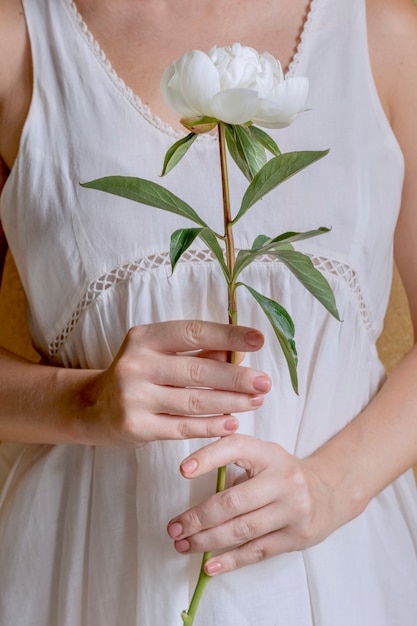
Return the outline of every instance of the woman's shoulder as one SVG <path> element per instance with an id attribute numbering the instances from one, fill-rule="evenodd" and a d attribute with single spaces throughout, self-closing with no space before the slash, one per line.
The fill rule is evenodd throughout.
<path id="1" fill-rule="evenodd" d="M 394 118 L 396 109 L 401 98 L 407 97 L 407 83 L 411 86 L 409 81 L 415 82 L 417 75 L 417 7 L 414 0 L 366 0 L 367 10 L 368 35 L 370 54 L 374 73 L 380 97 L 390 119 Z"/>
<path id="2" fill-rule="evenodd" d="M 30 100 L 32 83 L 30 49 L 23 8 L 20 0 L 0 0 L 0 156 L 10 168 L 16 155 L 20 134 L 28 108 Z"/>
<path id="3" fill-rule="evenodd" d="M 26 35 L 25 19 L 22 5 L 20 0 L 0 0 L 0 96 L 12 81 L 13 83 L 13 75 L 17 60 L 22 49 L 22 44 L 25 45 Z"/>
<path id="4" fill-rule="evenodd" d="M 415 44 L 417 40 L 417 4 L 415 0 L 366 0 L 368 25 L 368 28 L 371 44 L 374 48 L 378 46 L 381 50 L 385 49 L 387 55 L 396 56 L 405 46 Z M 395 44 L 390 49 L 389 44 Z"/>
<path id="5" fill-rule="evenodd" d="M 409 18 L 416 12 L 417 8 L 415 0 L 366 0 L 368 15 L 377 21 L 375 23 L 383 24 L 385 21 L 387 26 L 396 27 L 399 25 L 404 18 Z"/>

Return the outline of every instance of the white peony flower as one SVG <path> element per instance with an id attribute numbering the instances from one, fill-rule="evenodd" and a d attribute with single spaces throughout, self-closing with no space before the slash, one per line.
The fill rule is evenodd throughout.
<path id="1" fill-rule="evenodd" d="M 174 62 L 165 71 L 161 80 L 161 92 L 168 105 L 184 118 L 211 117 L 229 124 L 239 125 L 249 122 L 268 128 L 282 128 L 287 126 L 303 111 L 308 91 L 308 79 L 302 77 L 284 78 L 280 62 L 266 52 L 260 55 L 252 48 L 235 43 L 223 48 L 213 47 L 207 54 L 198 50 L 190 51 Z"/>

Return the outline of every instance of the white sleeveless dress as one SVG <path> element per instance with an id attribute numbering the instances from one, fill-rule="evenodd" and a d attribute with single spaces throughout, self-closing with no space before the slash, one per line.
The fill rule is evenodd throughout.
<path id="1" fill-rule="evenodd" d="M 80 187 L 78 183 L 111 174 L 136 175 L 158 181 L 165 152 L 179 135 L 155 117 L 115 74 L 70 0 L 23 0 L 34 64 L 34 93 L 17 160 L 1 196 L 1 219 L 27 294 L 31 332 L 39 352 L 51 362 L 64 367 L 103 368 L 110 364 L 131 325 L 174 319 L 201 318 L 225 321 L 225 286 L 216 263 L 201 243 L 196 242 L 171 276 L 168 254 L 170 232 L 187 224 L 179 217 Z M 329 226 L 332 232 L 297 247 L 308 252 L 332 284 L 343 322 L 334 321 L 279 262 L 262 259 L 246 270 L 245 281 L 283 304 L 294 317 L 299 358 L 300 394 L 293 394 L 282 355 L 262 313 L 244 292 L 239 294 L 240 322 L 263 329 L 267 339 L 264 349 L 246 361 L 270 373 L 275 384 L 261 410 L 241 416 L 241 432 L 278 442 L 295 455 L 306 456 L 347 424 L 370 400 L 385 378 L 375 345 L 383 324 L 391 282 L 393 234 L 399 207 L 403 174 L 403 158 L 378 100 L 368 59 L 364 0 L 312 0 L 301 43 L 288 74 L 307 76 L 310 81 L 308 109 L 291 127 L 273 134 L 283 151 L 331 148 L 329 156 L 284 184 L 249 211 L 236 228 L 237 247 L 249 247 L 256 235 Z M 99 447 L 2 444 L 0 451 L 0 621 L 3 626 L 180 626 L 180 611 L 187 608 L 201 558 L 177 555 L 166 533 L 167 520 L 214 490 L 214 475 L 190 483 L 180 477 L 177 464 L 202 441 L 154 443 L 138 450 Z M 417 502 L 413 478 L 409 472 L 374 499 L 363 514 L 311 549 L 283 555 L 213 580 L 204 595 L 194 626 L 415 626 L 417 618 Z M 217 139 L 203 136 L 163 183 L 193 206 L 215 228 L 222 224 Z M 231 166 L 232 199 L 235 211 L 247 182 Z"/>

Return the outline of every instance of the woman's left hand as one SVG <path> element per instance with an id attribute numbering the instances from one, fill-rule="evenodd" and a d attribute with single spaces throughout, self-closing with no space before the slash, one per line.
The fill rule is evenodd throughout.
<path id="1" fill-rule="evenodd" d="M 225 551 L 207 560 L 204 571 L 210 575 L 225 573 L 285 552 L 304 549 L 320 542 L 340 524 L 335 513 L 331 488 L 310 468 L 309 459 L 301 460 L 291 455 L 278 445 L 247 436 L 236 434 L 221 439 L 196 451 L 181 464 L 181 471 L 185 478 L 196 478 L 216 468 L 233 463 L 247 471 L 248 479 L 214 495 L 170 521 L 168 531 L 179 553 Z"/>

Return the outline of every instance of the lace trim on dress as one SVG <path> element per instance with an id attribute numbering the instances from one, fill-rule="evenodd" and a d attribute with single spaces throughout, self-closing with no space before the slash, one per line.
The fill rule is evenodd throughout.
<path id="1" fill-rule="evenodd" d="M 305 43 L 310 31 L 313 20 L 314 19 L 318 3 L 319 0 L 310 0 L 310 3 L 307 9 L 304 22 L 301 31 L 298 44 L 294 55 L 289 65 L 286 73 L 286 77 L 291 76 L 296 72 L 299 63 L 304 51 Z"/>
<path id="2" fill-rule="evenodd" d="M 136 275 L 154 271 L 162 267 L 170 267 L 171 265 L 168 251 L 139 259 L 114 269 L 98 278 L 90 283 L 68 322 L 62 330 L 48 346 L 48 358 L 53 361 L 64 344 L 78 324 L 84 312 L 107 290 L 118 284 L 129 280 Z M 373 339 L 372 319 L 364 299 L 359 283 L 357 275 L 353 268 L 345 263 L 319 256 L 309 255 L 316 268 L 326 275 L 336 277 L 344 281 L 354 293 L 358 301 L 360 314 L 369 335 Z M 178 263 L 197 264 L 217 262 L 210 250 L 200 250 L 196 249 L 186 251 Z M 281 263 L 280 261 L 267 255 L 258 258 L 254 263 Z"/>
<path id="3" fill-rule="evenodd" d="M 163 122 L 133 91 L 117 73 L 112 66 L 104 51 L 89 29 L 81 14 L 79 12 L 75 0 L 63 0 L 77 29 L 85 40 L 92 52 L 116 87 L 142 116 L 145 119 L 153 126 L 162 132 L 176 139 L 183 137 L 185 132 L 175 129 L 167 123 Z M 303 52 L 305 41 L 310 29 L 317 6 L 319 0 L 310 0 L 306 13 L 295 54 L 289 64 L 286 76 L 293 75 L 296 70 Z M 206 133 L 198 136 L 196 141 L 217 142 L 217 134 Z"/>
<path id="4" fill-rule="evenodd" d="M 175 129 L 152 112 L 150 108 L 141 100 L 117 73 L 98 42 L 89 29 L 78 9 L 74 0 L 63 0 L 64 4 L 68 7 L 70 15 L 74 23 L 76 28 L 88 45 L 93 54 L 101 65 L 108 76 L 115 86 L 138 112 L 153 126 L 162 132 L 176 139 L 183 137 L 186 133 L 181 130 Z M 210 142 L 217 141 L 217 135 L 206 133 L 197 137 L 197 141 L 203 141 Z"/>

